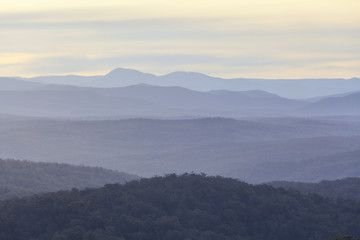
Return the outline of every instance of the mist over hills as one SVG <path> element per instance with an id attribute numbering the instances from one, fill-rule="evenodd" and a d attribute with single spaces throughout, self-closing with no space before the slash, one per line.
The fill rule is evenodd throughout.
<path id="1" fill-rule="evenodd" d="M 0 201 L 0 239 L 137 239 L 287 239 L 321 239 L 339 234 L 358 234 L 359 180 L 360 174 L 360 92 L 359 79 L 312 79 L 296 80 L 224 79 L 211 77 L 198 73 L 177 72 L 162 76 L 126 69 L 117 69 L 104 76 L 58 76 L 23 79 L 0 78 L 0 158 L 29 160 L 0 160 L 0 200 L 16 197 L 25 198 Z M 75 190 L 29 196 L 34 194 L 73 188 L 99 187 L 107 183 L 128 181 L 139 177 L 153 177 L 136 181 L 124 185 L 108 185 L 99 189 Z M 288 189 L 276 189 L 266 184 L 255 186 L 222 177 L 231 177 L 255 184 L 267 183 Z M 333 180 L 341 178 L 347 179 L 309 184 L 325 179 Z M 205 174 L 223 176 L 207 178 Z M 171 173 L 181 174 L 191 172 L 180 176 Z"/>
<path id="2" fill-rule="evenodd" d="M 103 76 L 93 76 L 89 77 L 79 76 L 49 76 L 30 78 L 24 80 L 49 84 L 67 84 L 86 87 L 101 87 L 106 88 L 121 87 L 143 83 L 151 85 L 164 86 L 178 86 L 200 91 L 208 91 L 222 89 L 237 91 L 261 90 L 273 93 L 288 98 L 309 98 L 343 93 L 360 90 L 360 81 L 358 78 L 346 79 L 248 79 L 244 78 L 228 79 L 208 76 L 204 74 L 191 72 L 176 72 L 160 76 L 157 76 L 153 74 L 145 73 L 135 70 L 122 68 L 118 68 Z"/>
<path id="3" fill-rule="evenodd" d="M 304 102 L 286 99 L 273 94 L 258 91 L 238 92 L 223 91 L 219 92 L 200 92 L 178 87 L 160 87 L 141 84 L 120 88 L 87 88 L 59 85 L 46 85 L 36 90 L 26 91 L 0 91 L 0 112 L 10 114 L 49 117 L 59 117 L 116 116 L 120 117 L 135 116 L 173 117 L 192 116 L 196 117 L 207 116 L 213 116 L 236 117 L 285 114 L 297 107 L 303 106 Z"/>
<path id="4" fill-rule="evenodd" d="M 217 90 L 206 92 L 195 91 L 181 87 L 165 87 L 142 84 L 116 88 L 105 88 L 79 87 L 67 85 L 48 85 L 33 83 L 36 85 L 20 80 L 15 80 L 15 84 L 11 86 L 11 90 L 4 91 L 0 85 L 0 113 L 36 117 L 53 117 L 72 118 L 85 117 L 92 118 L 101 117 L 106 119 L 136 117 L 169 118 L 204 117 L 228 117 L 233 118 L 291 116 L 324 116 L 347 115 L 360 115 L 358 104 L 359 98 L 359 93 L 350 93 L 346 95 L 334 97 L 330 96 L 316 101 L 296 100 L 284 98 L 274 94 L 258 90 L 242 91 Z M 10 89 L 10 85 L 4 83 L 5 89 Z"/>
<path id="5" fill-rule="evenodd" d="M 104 76 L 56 76 L 25 79 L 0 78 L 0 157 L 99 166 L 133 173 L 143 176 L 173 172 L 179 173 L 194 171 L 239 178 L 252 182 L 262 182 L 276 180 L 307 180 L 314 181 L 329 178 L 356 176 L 357 162 L 346 161 L 348 153 L 359 150 L 360 138 L 359 79 L 313 79 L 291 80 L 241 79 L 220 79 L 198 73 L 176 72 L 162 76 L 144 73 L 135 70 L 118 68 Z M 303 96 L 319 97 L 299 100 L 282 97 L 284 92 L 293 98 Z M 196 90 L 203 83 L 208 89 Z M 327 159 L 334 154 L 339 161 Z"/>
<path id="6" fill-rule="evenodd" d="M 0 130 L 0 157 L 5 158 L 27 159 L 34 161 L 61 162 L 109 168 L 136 174 L 142 176 L 150 176 L 172 172 L 178 173 L 195 171 L 234 177 L 253 182 L 262 182 L 276 180 L 298 180 L 298 174 L 287 175 L 288 171 L 278 175 L 282 168 L 280 163 L 285 162 L 284 167 L 292 163 L 297 166 L 297 162 L 316 157 L 357 150 L 360 145 L 360 122 L 349 122 L 301 119 L 263 119 L 242 121 L 230 119 L 214 118 L 181 120 L 159 120 L 137 119 L 106 121 L 69 121 L 37 120 L 6 123 L 5 119 Z M 335 176 L 357 176 L 355 171 L 347 172 L 353 166 L 349 164 L 346 168 L 340 168 L 337 174 L 332 173 L 319 175 L 324 178 L 331 179 Z M 295 168 L 305 177 L 299 180 L 306 180 L 308 169 Z M 280 166 L 272 172 L 268 166 Z"/>

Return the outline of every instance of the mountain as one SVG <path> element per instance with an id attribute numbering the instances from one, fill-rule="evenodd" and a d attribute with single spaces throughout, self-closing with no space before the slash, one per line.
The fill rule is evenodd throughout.
<path id="1" fill-rule="evenodd" d="M 162 87 L 144 84 L 140 84 L 121 88 L 103 89 L 91 89 L 91 91 L 95 91 L 97 94 L 128 97 L 135 97 L 147 101 L 167 106 L 168 108 L 177 109 L 192 109 L 200 111 L 208 110 L 209 111 L 232 112 L 245 115 L 248 114 L 256 114 L 260 115 L 275 114 L 280 112 L 284 113 L 285 112 L 304 105 L 305 103 L 301 101 L 292 100 L 280 97 L 280 96 L 262 91 L 250 91 L 240 92 L 223 90 L 219 91 L 203 92 L 195 91 L 180 87 Z"/>
<path id="2" fill-rule="evenodd" d="M 178 72 L 160 77 L 128 69 L 115 69 L 104 77 L 98 76 L 93 77 L 65 76 L 52 77 L 48 82 L 55 81 L 58 77 L 62 83 L 75 82 L 106 82 L 108 86 L 113 86 L 112 83 L 121 81 L 125 87 L 113 87 L 109 88 L 99 87 L 81 87 L 69 85 L 64 85 L 31 83 L 21 80 L 15 79 L 12 85 L 5 83 L 13 81 L 9 79 L 4 80 L 4 89 L 0 89 L 0 113 L 7 114 L 41 117 L 84 118 L 125 118 L 134 117 L 169 118 L 208 117 L 228 117 L 232 118 L 294 116 L 323 116 L 346 115 L 360 115 L 360 109 L 357 104 L 360 99 L 360 92 L 349 92 L 322 98 L 316 101 L 314 99 L 302 100 L 287 99 L 278 95 L 261 90 L 235 91 L 225 90 L 197 91 L 181 87 L 180 79 L 184 79 L 182 83 L 204 81 L 209 77 L 203 74 Z M 268 80 L 266 86 L 279 86 L 290 82 L 294 83 L 301 80 L 286 81 Z M 134 82 L 142 82 L 142 80 L 156 84 L 158 80 L 166 82 L 165 86 L 158 86 L 141 83 L 141 84 L 126 86 Z M 221 81 L 217 78 L 210 78 L 210 81 Z"/>
<path id="3" fill-rule="evenodd" d="M 262 182 L 274 180 L 279 180 L 278 176 L 284 176 L 287 172 L 280 174 L 281 168 L 275 168 L 271 173 L 265 172 L 282 162 L 287 162 L 291 163 L 307 159 L 355 150 L 360 147 L 360 123 L 288 118 L 246 120 L 240 120 L 217 118 L 178 120 L 134 119 L 103 121 L 66 121 L 40 120 L 3 122 L 0 126 L 0 157 L 5 158 L 27 159 L 34 161 L 62 162 L 80 165 L 97 166 L 133 173 L 143 176 L 150 176 L 172 172 L 180 173 L 192 171 L 234 177 L 253 182 Z M 324 179 L 339 176 L 331 171 L 328 175 L 321 175 Z"/>
<path id="4" fill-rule="evenodd" d="M 360 79 L 356 78 L 346 79 L 251 79 L 241 78 L 227 79 L 208 76 L 204 74 L 191 72 L 176 72 L 160 76 L 147 73 L 143 73 L 135 70 L 118 68 L 103 76 L 94 76 L 90 77 L 76 76 L 57 76 L 30 78 L 27 80 L 36 82 L 56 84 L 67 84 L 86 87 L 121 87 L 143 83 L 151 85 L 164 86 L 178 86 L 199 91 L 207 91 L 223 89 L 228 90 L 237 91 L 260 90 L 274 93 L 283 97 L 294 99 L 298 99 L 311 98 L 360 90 Z"/>
<path id="5" fill-rule="evenodd" d="M 269 116 L 284 115 L 305 104 L 305 102 L 286 99 L 279 96 L 261 91 L 236 92 L 232 91 L 200 92 L 187 89 L 180 87 L 162 87 L 143 84 L 119 88 L 97 88 L 77 87 L 66 85 L 45 85 L 36 90 L 30 91 L 0 91 L 0 113 L 34 116 L 53 117 L 127 117 L 131 116 L 148 117 L 176 117 L 181 118 L 185 116 L 202 117 L 210 116 L 233 117 L 260 116 Z"/>
<path id="6" fill-rule="evenodd" d="M 290 182 L 286 181 L 280 181 L 270 182 L 269 184 L 275 187 L 281 187 L 285 189 L 291 189 L 296 190 L 304 194 L 311 194 L 315 193 L 328 198 L 336 199 L 340 198 L 347 199 L 355 199 L 360 200 L 360 177 L 354 178 L 349 178 L 333 180 L 332 181 L 328 180 L 324 180 L 317 183 Z"/>
<path id="7" fill-rule="evenodd" d="M 152 74 L 147 73 L 143 73 L 139 71 L 131 69 L 119 68 L 113 70 L 104 76 L 104 77 L 101 81 L 97 80 L 92 81 L 94 84 L 98 84 L 98 87 L 112 87 L 127 86 L 141 83 L 145 83 L 151 84 L 156 83 L 156 76 Z M 119 85 L 119 79 L 121 83 Z"/>
<path id="8" fill-rule="evenodd" d="M 76 239 L 115 240 L 130 239 L 134 240 L 143 239 L 151 240 L 176 239 L 192 239 L 197 240 L 208 239 L 221 240 L 246 239 L 309 240 L 328 239 L 338 236 L 360 236 L 359 221 L 359 202 L 342 200 L 334 201 L 327 199 L 315 194 L 308 196 L 302 195 L 296 192 L 277 189 L 267 185 L 250 185 L 237 180 L 218 177 L 207 177 L 203 175 L 187 174 L 180 176 L 172 174 L 165 177 L 158 177 L 131 182 L 124 185 L 113 184 L 97 189 L 64 191 L 36 196 L 25 199 L 12 200 L 0 203 L 0 235 L 2 239 L 33 240 L 52 239 Z"/>
<path id="9" fill-rule="evenodd" d="M 7 198 L 28 196 L 37 193 L 51 192 L 75 188 L 79 188 L 100 187 L 109 183 L 124 183 L 138 178 L 137 176 L 111 170 L 100 168 L 78 166 L 74 166 L 66 164 L 46 163 L 37 163 L 28 161 L 8 160 L 0 160 L 0 200 L 7 199 Z"/>
<path id="10" fill-rule="evenodd" d="M 319 115 L 360 115 L 360 91 L 355 93 L 349 94 L 344 96 L 330 97 L 326 98 L 314 103 L 307 105 L 302 108 L 302 112 L 306 114 Z"/>

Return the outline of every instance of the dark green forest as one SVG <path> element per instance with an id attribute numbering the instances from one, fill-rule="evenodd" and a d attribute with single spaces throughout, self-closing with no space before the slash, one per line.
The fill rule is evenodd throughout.
<path id="1" fill-rule="evenodd" d="M 317 183 L 306 183 L 298 182 L 280 181 L 270 182 L 269 184 L 275 187 L 281 187 L 287 189 L 293 189 L 298 191 L 304 194 L 316 193 L 323 196 L 335 199 L 338 198 L 352 199 L 356 199 L 360 200 L 360 178 L 356 177 L 351 177 L 353 178 L 349 178 L 334 180 L 324 180 Z"/>
<path id="2" fill-rule="evenodd" d="M 72 190 L 33 196 L 28 198 L 7 200 L 0 202 L 0 240 L 160 240 L 164 239 L 173 240 L 195 239 L 214 240 L 314 240 L 334 239 L 338 236 L 360 236 L 360 201 L 340 199 L 334 200 L 314 194 L 303 195 L 298 192 L 265 185 L 251 185 L 237 180 L 220 177 L 208 177 L 204 175 L 186 174 L 179 176 L 173 174 L 163 177 L 155 177 L 148 179 L 141 179 L 124 184 L 109 184 L 97 189 Z"/>
<path id="3" fill-rule="evenodd" d="M 28 161 L 10 160 L 0 160 L 0 200 L 7 199 L 13 197 L 21 197 L 30 195 L 36 193 L 50 192 L 75 188 L 100 187 L 107 183 L 123 183 L 137 178 L 137 176 L 101 168 L 79 166 L 75 166 L 67 164 L 47 163 L 37 163 Z"/>

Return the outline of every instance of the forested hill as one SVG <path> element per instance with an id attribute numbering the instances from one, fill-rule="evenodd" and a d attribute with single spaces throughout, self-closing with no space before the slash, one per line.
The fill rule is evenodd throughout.
<path id="1" fill-rule="evenodd" d="M 100 187 L 108 183 L 123 183 L 137 178 L 137 176 L 115 171 L 109 170 L 102 168 L 75 166 L 67 164 L 45 163 L 37 163 L 28 161 L 10 160 L 0 160 L 0 200 L 15 197 L 21 197 L 36 193 L 64 190 L 74 188 Z"/>
<path id="2" fill-rule="evenodd" d="M 352 178 L 348 178 L 335 180 L 329 181 L 331 180 L 324 180 L 320 182 L 316 183 L 288 182 L 290 181 L 278 181 L 270 182 L 269 184 L 275 187 L 281 187 L 287 189 L 293 189 L 298 191 L 304 194 L 316 193 L 323 196 L 335 199 L 337 198 L 352 199 L 356 199 L 360 200 L 360 177 L 354 177 Z"/>
<path id="3" fill-rule="evenodd" d="M 352 200 L 343 200 L 335 201 L 316 195 L 302 195 L 294 191 L 274 188 L 268 185 L 250 185 L 236 180 L 219 177 L 207 177 L 203 175 L 186 174 L 181 176 L 171 175 L 130 182 L 124 185 L 112 184 L 99 189 L 73 190 L 34 196 L 30 198 L 8 200 L 0 203 L 0 240 L 61 240 L 65 239 L 72 240 L 158 240 L 167 239 L 176 240 L 193 239 L 216 240 L 261 240 L 295 240 L 330 239 L 338 235 L 360 236 L 360 203 Z"/>

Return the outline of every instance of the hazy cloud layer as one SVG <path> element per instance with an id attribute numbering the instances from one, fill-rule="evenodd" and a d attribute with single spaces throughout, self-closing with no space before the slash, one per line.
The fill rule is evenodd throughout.
<path id="1" fill-rule="evenodd" d="M 352 77 L 360 75 L 360 17 L 352 12 L 357 3 L 351 0 L 346 2 L 333 0 L 325 3 L 320 0 L 313 1 L 312 9 L 309 1 L 304 1 L 294 8 L 291 4 L 280 0 L 265 1 L 257 0 L 252 2 L 244 1 L 240 4 L 235 1 L 227 0 L 222 4 L 211 1 L 201 10 L 199 3 L 175 3 L 171 5 L 163 1 L 157 0 L 151 6 L 143 1 L 131 4 L 127 1 L 106 1 L 102 4 L 98 1 L 92 1 L 78 5 L 69 1 L 64 3 L 62 10 L 55 5 L 45 4 L 41 11 L 11 8 L 11 4 L 0 12 L 0 63 L 1 75 L 19 75 L 23 76 L 76 73 L 86 74 L 105 73 L 116 67 L 130 67 L 158 74 L 162 74 L 177 70 L 200 71 L 207 74 L 228 77 L 300 78 L 305 77 Z"/>

